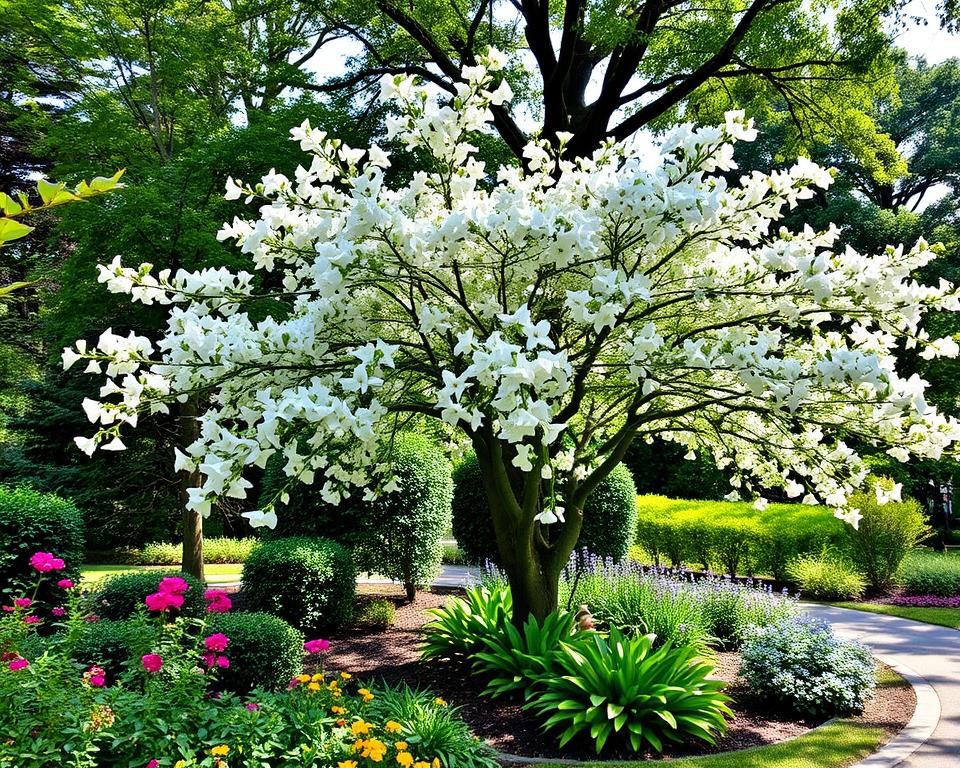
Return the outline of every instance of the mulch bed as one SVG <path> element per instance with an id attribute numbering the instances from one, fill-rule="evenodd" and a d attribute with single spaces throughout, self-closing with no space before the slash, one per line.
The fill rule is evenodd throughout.
<path id="1" fill-rule="evenodd" d="M 325 655 L 324 668 L 349 671 L 359 678 L 397 683 L 428 689 L 456 706 L 478 736 L 500 751 L 531 757 L 581 759 L 596 758 L 591 740 L 572 741 L 561 750 L 557 747 L 557 733 L 544 733 L 535 717 L 516 702 L 481 696 L 485 682 L 469 674 L 469 669 L 461 663 L 420 660 L 418 648 L 427 609 L 443 606 L 451 592 L 420 592 L 412 604 L 404 604 L 400 595 L 383 586 L 379 592 L 397 602 L 396 625 L 386 630 L 354 627 L 331 637 L 331 650 Z M 735 715 L 726 734 L 714 745 L 693 743 L 668 747 L 667 756 L 682 756 L 714 753 L 772 744 L 801 735 L 823 722 L 797 719 L 787 714 L 772 712 L 769 706 L 758 701 L 738 676 L 739 654 L 719 653 L 716 675 L 730 683 L 726 692 L 733 697 Z M 853 719 L 867 726 L 880 726 L 892 735 L 901 729 L 911 717 L 916 704 L 913 689 L 903 680 L 897 685 L 881 686 L 862 714 Z M 628 758 L 649 757 L 624 750 L 605 752 L 604 758 Z"/>

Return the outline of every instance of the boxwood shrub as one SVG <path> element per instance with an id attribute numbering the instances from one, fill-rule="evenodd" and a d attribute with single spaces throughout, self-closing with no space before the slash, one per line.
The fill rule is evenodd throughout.
<path id="1" fill-rule="evenodd" d="M 141 606 L 145 606 L 145 597 L 156 592 L 161 579 L 168 576 L 177 576 L 186 580 L 189 586 L 180 615 L 198 617 L 204 615 L 206 605 L 203 597 L 204 585 L 194 577 L 181 571 L 146 570 L 134 572 L 118 574 L 104 578 L 95 590 L 95 603 L 92 610 L 101 618 L 117 620 L 128 618 L 136 612 Z"/>
<path id="2" fill-rule="evenodd" d="M 244 606 L 253 611 L 262 611 L 278 616 L 304 632 L 341 627 L 351 619 L 354 599 L 356 572 L 350 550 L 325 538 L 291 537 L 267 541 L 251 553 L 244 564 L 242 578 Z"/>
<path id="3" fill-rule="evenodd" d="M 637 517 L 636 490 L 630 470 L 623 464 L 619 464 L 597 487 L 588 497 L 584 506 L 584 520 L 577 548 L 586 548 L 593 554 L 618 560 L 623 559 L 634 539 Z M 453 532 L 461 551 L 469 562 L 481 564 L 488 560 L 499 564 L 499 559 L 493 525 L 481 477 L 479 465 L 474 454 L 468 453 L 454 470 L 453 519 Z"/>
<path id="4" fill-rule="evenodd" d="M 109 679 L 114 680 L 122 673 L 124 663 L 131 659 L 137 659 L 150 650 L 158 634 L 156 627 L 152 624 L 129 620 L 102 620 L 87 623 L 78 638 L 73 650 L 73 659 L 85 666 L 96 664 L 103 667 L 107 672 Z"/>
<path id="5" fill-rule="evenodd" d="M 209 633 L 222 632 L 230 639 L 226 654 L 230 661 L 230 666 L 218 672 L 221 688 L 243 695 L 258 687 L 272 690 L 285 688 L 291 679 L 302 671 L 304 635 L 287 622 L 276 616 L 261 612 L 237 611 L 223 614 L 216 614 L 210 618 L 208 629 Z"/>
<path id="6" fill-rule="evenodd" d="M 67 576 L 78 582 L 84 550 L 84 528 L 81 515 L 72 502 L 50 493 L 40 493 L 31 489 L 0 487 L 0 596 L 19 588 L 34 584 L 38 575 L 29 564 L 31 556 L 38 551 L 49 552 L 65 561 L 67 570 L 55 573 L 56 579 L 45 579 L 36 598 L 48 603 L 54 596 L 55 580 Z"/>

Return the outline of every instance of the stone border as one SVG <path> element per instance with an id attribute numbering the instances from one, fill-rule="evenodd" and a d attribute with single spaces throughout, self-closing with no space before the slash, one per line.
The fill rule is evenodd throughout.
<path id="1" fill-rule="evenodd" d="M 876 751 L 849 768 L 893 768 L 911 755 L 930 738 L 940 719 L 941 709 L 939 699 L 934 689 L 921 675 L 911 668 L 882 655 L 873 656 L 891 668 L 908 682 L 914 690 L 917 702 L 913 715 L 905 727 Z M 538 764 L 576 766 L 588 764 L 617 766 L 632 765 L 638 768 L 652 768 L 659 765 L 668 766 L 670 761 L 658 760 L 575 760 L 559 758 L 528 757 L 501 752 L 496 752 L 496 759 L 503 764 L 520 766 Z M 786 744 L 793 740 L 814 732 L 835 722 L 840 718 L 832 718 L 796 737 L 775 744 Z M 709 757 L 734 755 L 745 750 L 732 750 L 727 752 L 713 753 Z"/>
<path id="2" fill-rule="evenodd" d="M 941 706 L 939 698 L 935 690 L 929 682 L 913 669 L 888 657 L 880 655 L 875 657 L 886 664 L 910 683 L 914 690 L 917 700 L 914 713 L 907 725 L 876 752 L 855 764 L 850 768 L 893 768 L 909 757 L 929 739 L 939 722 L 941 714 Z"/>

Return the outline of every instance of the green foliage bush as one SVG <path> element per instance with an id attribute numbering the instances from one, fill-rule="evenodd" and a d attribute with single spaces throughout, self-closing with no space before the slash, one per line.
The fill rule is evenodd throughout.
<path id="1" fill-rule="evenodd" d="M 403 583 L 411 600 L 415 589 L 428 586 L 440 574 L 443 550 L 441 539 L 451 524 L 451 502 L 453 494 L 452 469 L 442 450 L 425 436 L 410 433 L 396 434 L 389 460 L 400 488 L 369 503 L 370 524 L 363 539 L 361 561 L 380 574 Z"/>
<path id="2" fill-rule="evenodd" d="M 457 709 L 437 702 L 434 694 L 427 691 L 412 689 L 405 684 L 394 686 L 383 684 L 373 688 L 374 698 L 367 709 L 367 716 L 379 722 L 393 721 L 399 723 L 402 729 L 398 736 L 408 743 L 419 754 L 436 756 L 445 768 L 498 768 L 493 749 L 472 734 L 469 727 L 457 714 Z"/>
<path id="3" fill-rule="evenodd" d="M 635 535 L 637 514 L 635 486 L 629 469 L 621 463 L 603 480 L 587 499 L 584 506 L 584 518 L 578 546 L 586 546 L 594 554 L 619 560 L 625 557 Z M 462 553 L 467 561 L 480 564 L 500 561 L 493 526 L 477 460 L 471 452 L 454 469 L 453 520 L 453 532 Z"/>
<path id="4" fill-rule="evenodd" d="M 392 601 L 383 598 L 359 601 L 355 610 L 354 623 L 358 625 L 379 628 L 386 628 L 394 625 L 396 618 L 396 607 Z"/>
<path id="5" fill-rule="evenodd" d="M 491 586 L 479 585 L 466 590 L 464 598 L 455 597 L 448 600 L 445 606 L 427 612 L 430 619 L 424 627 L 425 638 L 420 654 L 425 658 L 443 658 L 468 657 L 485 649 L 485 638 L 499 634 L 510 621 L 512 610 L 512 599 L 509 588 L 504 585 Z"/>
<path id="6" fill-rule="evenodd" d="M 243 563 L 255 547 L 260 543 L 258 539 L 253 537 L 238 538 L 220 537 L 204 538 L 203 547 L 204 562 L 210 564 L 224 564 Z M 182 561 L 182 543 L 149 542 L 135 555 L 134 560 L 137 564 L 148 565 L 179 565 Z"/>
<path id="7" fill-rule="evenodd" d="M 743 645 L 741 672 L 754 692 L 767 701 L 802 715 L 821 716 L 846 715 L 861 709 L 874 690 L 876 678 L 874 663 L 867 648 L 859 643 L 837 639 L 828 625 L 805 617 L 787 619 L 764 628 L 756 628 Z"/>
<path id="8" fill-rule="evenodd" d="M 267 541 L 253 551 L 244 564 L 242 578 L 244 605 L 252 611 L 264 611 L 280 617 L 304 632 L 342 627 L 350 620 L 354 601 L 356 573 L 350 551 L 339 544 L 323 538 L 293 537 Z"/>
<path id="9" fill-rule="evenodd" d="M 951 597 L 960 595 L 960 556 L 919 549 L 908 554 L 898 571 L 897 579 L 908 595 L 931 595 L 941 597 Z"/>
<path id="10" fill-rule="evenodd" d="M 94 611 L 102 618 L 117 620 L 126 619 L 145 607 L 145 598 L 149 595 L 157 592 L 159 582 L 163 577 L 174 576 L 183 578 L 189 585 L 180 614 L 185 616 L 200 617 L 205 613 L 206 604 L 203 598 L 204 585 L 194 577 L 181 571 L 170 571 L 150 570 L 117 574 L 107 577 L 100 582 L 94 593 Z"/>
<path id="11" fill-rule="evenodd" d="M 136 659 L 148 650 L 156 640 L 158 634 L 155 627 L 139 621 L 126 619 L 122 620 L 102 619 L 94 622 L 88 622 L 78 636 L 72 652 L 74 660 L 86 666 L 95 665 L 103 667 L 111 679 L 116 679 L 123 671 L 123 665 L 131 658 Z"/>
<path id="12" fill-rule="evenodd" d="M 859 509 L 862 517 L 856 530 L 849 526 L 845 530 L 847 546 L 856 565 L 865 574 L 869 586 L 876 590 L 887 590 L 894 582 L 896 574 L 907 555 L 932 532 L 917 501 L 911 499 L 901 502 L 878 503 L 875 490 L 871 489 L 854 494 L 850 500 L 850 506 Z"/>
<path id="13" fill-rule="evenodd" d="M 208 633 L 222 632 L 229 638 L 228 654 L 230 667 L 219 671 L 218 686 L 243 696 L 256 688 L 268 690 L 283 690 L 291 679 L 302 671 L 304 635 L 284 620 L 267 613 L 237 611 L 211 615 L 208 626 Z"/>
<path id="14" fill-rule="evenodd" d="M 823 507 L 794 504 L 770 504 L 761 512 L 747 502 L 688 501 L 656 496 L 639 496 L 638 503 L 637 544 L 656 562 L 676 567 L 682 564 L 694 564 L 719 572 L 734 575 L 767 574 L 781 581 L 785 578 L 787 564 L 799 555 L 841 545 L 845 540 L 844 524 Z"/>
<path id="15" fill-rule="evenodd" d="M 84 546 L 84 528 L 81 516 L 74 504 L 53 494 L 39 493 L 29 488 L 0 488 L 0 596 L 11 593 L 25 583 L 33 583 L 37 574 L 28 561 L 37 551 L 48 552 L 65 561 L 67 570 L 49 574 L 58 578 L 45 578 L 37 594 L 37 598 L 46 602 L 54 596 L 55 582 L 64 576 L 79 580 L 79 565 L 82 561 Z"/>
<path id="16" fill-rule="evenodd" d="M 562 729 L 559 743 L 561 747 L 577 735 L 586 732 L 593 739 L 598 755 L 611 738 L 636 751 L 649 747 L 660 753 L 666 742 L 680 743 L 691 737 L 711 743 L 726 730 L 726 718 L 733 715 L 727 704 L 731 699 L 722 693 L 725 682 L 710 678 L 715 668 L 694 648 L 665 645 L 655 650 L 651 634 L 629 638 L 613 627 L 608 640 L 599 634 L 589 633 L 582 642 L 562 645 L 563 652 L 558 658 L 561 674 L 537 678 L 537 688 L 525 705 L 545 718 L 544 727 Z"/>
<path id="17" fill-rule="evenodd" d="M 866 578 L 845 558 L 834 552 L 825 551 L 817 555 L 809 554 L 799 556 L 788 564 L 787 573 L 791 580 L 797 584 L 803 596 L 823 600 L 843 600 L 856 599 L 862 596 L 867 586 Z"/>

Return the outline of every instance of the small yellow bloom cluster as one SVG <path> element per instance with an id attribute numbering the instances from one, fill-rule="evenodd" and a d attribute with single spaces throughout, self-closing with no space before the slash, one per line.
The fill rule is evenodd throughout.
<path id="1" fill-rule="evenodd" d="M 361 758 L 369 760 L 374 763 L 379 763 L 383 761 L 389 751 L 389 747 L 383 740 L 376 738 L 372 735 L 377 726 L 360 718 L 350 724 L 350 731 L 356 739 L 353 745 L 354 753 Z M 403 740 L 393 741 L 393 747 L 396 752 L 395 760 L 400 768 L 442 768 L 441 762 L 435 757 L 432 762 L 418 761 L 409 750 L 409 743 Z M 398 721 L 388 720 L 383 726 L 384 733 L 397 734 L 402 733 L 403 727 Z M 358 768 L 357 760 L 346 760 L 338 763 L 337 768 Z"/>
<path id="2" fill-rule="evenodd" d="M 363 699 L 364 702 L 367 703 L 375 698 L 373 693 L 368 689 L 364 688 L 360 688 L 357 692 Z"/>

